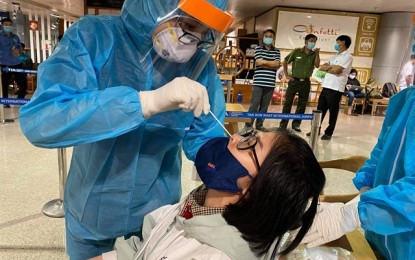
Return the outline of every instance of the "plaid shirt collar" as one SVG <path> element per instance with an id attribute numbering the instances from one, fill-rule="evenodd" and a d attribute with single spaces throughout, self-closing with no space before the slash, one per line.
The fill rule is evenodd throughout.
<path id="1" fill-rule="evenodd" d="M 216 214 L 221 214 L 224 210 L 224 208 L 212 207 L 205 207 L 203 206 L 207 193 L 207 189 L 203 189 L 205 190 L 196 191 L 191 193 L 186 200 L 182 209 L 179 215 L 185 218 L 185 219 L 189 219 L 195 216 L 211 215 Z"/>

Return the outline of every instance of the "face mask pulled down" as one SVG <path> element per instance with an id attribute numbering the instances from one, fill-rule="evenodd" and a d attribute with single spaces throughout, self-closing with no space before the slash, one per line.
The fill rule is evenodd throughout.
<path id="1" fill-rule="evenodd" d="M 213 189 L 226 192 L 237 193 L 241 192 L 241 190 L 237 185 L 237 180 L 241 177 L 248 176 L 252 178 L 247 171 L 231 153 L 227 147 L 230 139 L 223 137 L 218 138 L 214 138 L 210 140 L 201 147 L 198 152 L 195 161 L 195 165 L 200 178 L 208 189 Z"/>
<path id="2" fill-rule="evenodd" d="M 172 62 L 180 63 L 184 63 L 190 60 L 195 53 L 197 49 L 197 44 L 186 44 L 182 43 L 179 39 L 184 33 L 182 29 L 178 27 L 170 27 L 163 30 L 156 35 L 153 41 L 153 45 L 154 49 L 158 55 L 167 61 Z M 193 33 L 191 34 L 197 35 L 197 33 Z M 183 39 L 184 42 L 187 39 Z M 200 34 L 197 36 L 201 36 Z"/>

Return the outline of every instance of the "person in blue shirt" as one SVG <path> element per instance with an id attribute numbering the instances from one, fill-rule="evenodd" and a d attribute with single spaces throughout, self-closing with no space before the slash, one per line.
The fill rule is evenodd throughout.
<path id="1" fill-rule="evenodd" d="M 227 5 L 228 0 L 172 0 L 168 1 L 138 0 L 125 0 L 120 16 L 84 16 L 67 30 L 51 56 L 38 67 L 38 86 L 31 101 L 20 109 L 20 122 L 22 130 L 32 144 L 45 148 L 74 147 L 64 195 L 67 252 L 71 259 L 86 259 L 112 250 L 116 237 L 140 234 L 144 215 L 161 206 L 178 202 L 181 194 L 181 164 L 182 148 L 188 159 L 193 160 L 200 147 L 211 138 L 225 135 L 223 129 L 209 112 L 210 111 L 223 121 L 225 112 L 223 89 L 212 58 L 213 50 L 233 21 L 233 16 L 223 11 Z"/>
<path id="2" fill-rule="evenodd" d="M 311 233 L 307 235 L 305 241 L 314 246 L 331 241 L 358 227 L 363 228 L 367 239 L 376 251 L 386 259 L 415 259 L 415 134 L 415 87 L 412 86 L 394 95 L 390 100 L 382 128 L 377 143 L 371 153 L 370 157 L 358 171 L 353 181 L 357 189 L 361 191 L 360 200 L 345 206 L 339 204 L 324 206 L 317 215 L 315 223 L 311 229 Z"/>
<path id="3" fill-rule="evenodd" d="M 0 34 L 0 68 L 9 68 L 22 69 L 21 63 L 18 57 L 23 51 L 19 37 L 13 33 L 13 22 L 9 18 L 5 18 L 1 20 L 3 30 Z M 11 81 L 11 77 L 14 76 L 14 78 L 19 87 L 19 90 L 17 94 L 17 98 L 24 98 L 26 94 L 27 86 L 27 81 L 26 74 L 24 73 L 8 72 L 2 71 L 2 84 L 3 98 L 8 98 L 8 87 Z"/>

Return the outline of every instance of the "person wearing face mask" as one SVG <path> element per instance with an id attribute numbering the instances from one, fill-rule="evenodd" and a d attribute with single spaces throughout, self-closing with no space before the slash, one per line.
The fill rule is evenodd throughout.
<path id="1" fill-rule="evenodd" d="M 18 57 L 23 51 L 21 44 L 20 39 L 17 35 L 13 33 L 13 22 L 9 18 L 5 18 L 1 20 L 3 30 L 0 34 L 0 68 L 8 68 L 23 69 L 20 61 Z M 8 87 L 11 81 L 12 75 L 19 87 L 19 90 L 17 94 L 17 98 L 24 98 L 26 94 L 27 86 L 27 81 L 26 74 L 23 73 L 9 72 L 2 71 L 2 86 L 3 98 L 8 98 Z M 5 107 L 10 107 L 9 105 L 5 105 Z"/>
<path id="2" fill-rule="evenodd" d="M 322 84 L 323 88 L 318 101 L 317 109 L 322 111 L 321 123 L 322 122 L 328 110 L 330 112 L 329 123 L 328 127 L 325 130 L 324 135 L 320 138 L 323 140 L 331 140 L 336 124 L 339 111 L 341 98 L 344 92 L 348 77 L 352 68 L 353 57 L 348 50 L 351 44 L 351 38 L 346 35 L 340 35 L 336 40 L 334 48 L 337 53 L 330 58 L 328 62 L 320 66 L 320 70 L 327 72 Z M 312 135 L 310 131 L 307 135 L 308 136 Z"/>
<path id="3" fill-rule="evenodd" d="M 181 195 L 181 163 L 182 149 L 190 161 L 194 159 L 199 148 L 211 138 L 225 135 L 223 129 L 213 116 L 207 113 L 211 111 L 223 122 L 225 110 L 223 89 L 212 58 L 213 51 L 233 21 L 233 16 L 225 11 L 228 0 L 169 0 L 164 1 L 142 0 L 125 0 L 120 16 L 84 16 L 68 29 L 50 57 L 39 66 L 37 88 L 31 101 L 20 109 L 20 124 L 23 132 L 33 145 L 46 148 L 74 147 L 64 195 L 67 252 L 71 260 L 90 258 L 112 249 L 116 238 L 141 233 L 143 219 L 146 214 L 164 205 L 178 202 Z"/>
<path id="4" fill-rule="evenodd" d="M 285 130 L 274 132 L 253 132 L 244 137 L 235 135 L 230 138 L 215 138 L 207 142 L 198 152 L 195 161 L 196 169 L 205 185 L 195 190 L 178 204 L 165 206 L 152 212 L 145 217 L 143 232 L 143 241 L 136 237 L 117 242 L 115 251 L 108 252 L 94 259 L 114 260 L 151 259 L 236 259 L 241 260 L 264 259 L 277 259 L 279 255 L 285 255 L 296 248 L 312 224 L 317 209 L 318 197 L 325 184 L 325 176 L 308 144 L 299 136 Z M 291 230 L 298 231 L 284 242 L 283 236 Z"/>
<path id="5" fill-rule="evenodd" d="M 311 85 L 310 78 L 313 72 L 314 68 L 318 68 L 320 64 L 319 48 L 315 48 L 317 37 L 313 34 L 309 34 L 305 36 L 305 45 L 301 48 L 293 50 L 283 61 L 284 72 L 288 80 L 288 87 L 285 96 L 285 102 L 283 108 L 282 113 L 291 113 L 291 109 L 296 93 L 298 96 L 298 102 L 295 114 L 304 114 L 309 96 Z M 301 132 L 300 125 L 302 120 L 292 120 L 292 129 L 298 132 Z M 288 124 L 288 120 L 281 120 L 279 128 L 286 129 Z M 288 64 L 292 64 L 292 74 L 288 75 Z"/>
<path id="6" fill-rule="evenodd" d="M 277 71 L 280 66 L 280 51 L 273 46 L 273 40 L 275 37 L 275 33 L 273 29 L 264 30 L 263 44 L 255 48 L 255 64 L 256 64 L 252 89 L 252 94 L 251 103 L 248 112 L 257 112 L 266 113 L 271 100 L 275 85 Z M 264 119 L 257 118 L 257 119 L 252 119 L 250 123 L 246 123 L 245 127 L 238 133 L 242 135 L 253 130 L 253 122 L 256 120 L 256 129 L 262 131 L 268 131 L 263 125 Z"/>
<path id="7" fill-rule="evenodd" d="M 348 97 L 348 101 L 347 105 L 348 105 L 347 109 L 344 110 L 345 114 L 350 115 L 352 114 L 352 106 L 354 98 L 362 98 L 366 97 L 366 93 L 362 93 L 362 88 L 359 81 L 356 77 L 357 75 L 357 71 L 356 69 L 352 69 L 347 80 L 347 82 L 345 90 L 344 95 Z"/>

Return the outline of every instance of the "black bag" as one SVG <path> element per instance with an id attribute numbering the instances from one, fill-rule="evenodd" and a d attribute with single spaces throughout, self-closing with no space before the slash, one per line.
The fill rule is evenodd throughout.
<path id="1" fill-rule="evenodd" d="M 392 97 L 392 96 L 398 92 L 395 84 L 388 82 L 389 83 L 385 83 L 382 88 L 382 96 L 388 98 Z"/>

